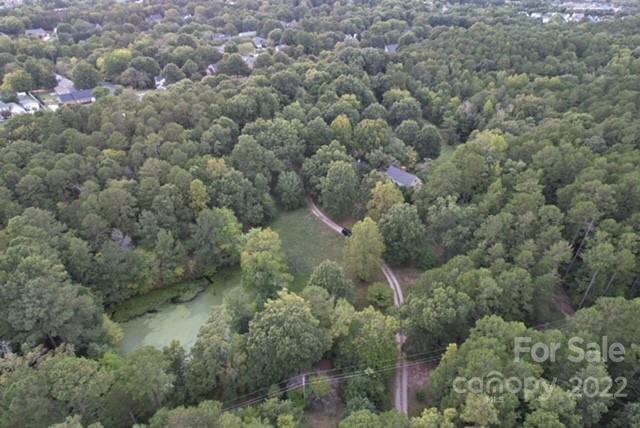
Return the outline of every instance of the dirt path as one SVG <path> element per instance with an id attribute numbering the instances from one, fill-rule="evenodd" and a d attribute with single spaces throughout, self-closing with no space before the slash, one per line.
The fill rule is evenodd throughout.
<path id="1" fill-rule="evenodd" d="M 395 384 L 394 401 L 396 410 L 404 414 L 408 414 L 408 370 L 405 363 L 405 357 L 401 350 L 398 360 L 398 368 L 396 372 Z M 394 294 L 394 306 L 401 306 L 404 302 L 404 295 L 398 279 L 392 270 L 386 264 L 382 264 L 382 271 L 389 285 L 392 289 Z M 315 203 L 311 198 L 307 198 L 312 214 L 337 233 L 342 234 L 342 227 L 329 218 Z M 396 341 L 400 350 L 406 338 L 399 332 L 396 336 Z"/>

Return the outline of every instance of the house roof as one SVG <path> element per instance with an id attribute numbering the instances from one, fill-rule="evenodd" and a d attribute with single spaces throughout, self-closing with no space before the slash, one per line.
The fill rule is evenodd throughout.
<path id="1" fill-rule="evenodd" d="M 244 32 L 240 32 L 238 35 L 238 37 L 252 37 L 257 36 L 257 31 L 246 31 Z"/>
<path id="2" fill-rule="evenodd" d="M 385 51 L 389 53 L 396 53 L 398 48 L 398 44 L 390 44 L 385 46 Z"/>
<path id="3" fill-rule="evenodd" d="M 267 44 L 267 40 L 265 38 L 258 36 L 256 36 L 252 39 L 255 45 L 265 45 Z"/>
<path id="4" fill-rule="evenodd" d="M 416 176 L 414 175 L 403 170 L 403 169 L 391 166 L 387 169 L 386 173 L 393 181 L 402 186 L 411 186 L 415 184 L 416 180 L 421 180 Z"/>
<path id="5" fill-rule="evenodd" d="M 59 95 L 60 101 L 63 103 L 82 103 L 91 102 L 94 97 L 94 89 L 83 90 Z"/>
<path id="6" fill-rule="evenodd" d="M 34 36 L 43 37 L 47 35 L 47 33 L 44 29 L 40 28 L 36 28 L 34 29 L 29 29 L 25 30 L 25 35 L 30 36 Z"/>
<path id="7" fill-rule="evenodd" d="M 164 16 L 161 14 L 153 14 L 146 18 L 147 23 L 148 22 L 153 23 L 159 23 L 163 21 L 164 20 Z"/>

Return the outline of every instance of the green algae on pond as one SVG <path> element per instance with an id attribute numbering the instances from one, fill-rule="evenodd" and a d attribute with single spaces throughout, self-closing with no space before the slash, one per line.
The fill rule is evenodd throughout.
<path id="1" fill-rule="evenodd" d="M 191 301 L 183 303 L 164 303 L 154 311 L 120 324 L 124 334 L 123 339 L 119 345 L 119 349 L 125 355 L 142 346 L 151 346 L 161 349 L 174 340 L 178 340 L 187 351 L 192 347 L 196 340 L 199 329 L 207 320 L 211 312 L 222 303 L 224 294 L 229 290 L 241 284 L 239 268 L 216 275 L 212 278 L 213 283 Z"/>

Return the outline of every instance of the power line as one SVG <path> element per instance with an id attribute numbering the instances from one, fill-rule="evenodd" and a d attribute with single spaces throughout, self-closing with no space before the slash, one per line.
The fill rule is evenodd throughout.
<path id="1" fill-rule="evenodd" d="M 381 362 L 397 361 L 394 364 L 383 366 L 377 369 L 366 368 L 356 371 L 333 375 L 327 375 L 327 373 L 331 373 L 348 370 L 350 368 L 365 367 L 364 363 L 345 367 L 331 369 L 326 371 L 318 372 L 318 378 L 305 383 L 307 387 L 311 386 L 315 384 L 330 381 L 340 381 L 359 376 L 380 373 L 400 368 L 415 366 L 431 362 L 439 361 L 448 347 L 443 348 L 412 354 L 405 354 L 405 358 L 409 359 L 409 362 L 398 363 L 396 358 L 392 359 L 382 360 Z M 266 399 L 272 398 L 300 388 L 298 384 L 270 393 L 263 394 L 229 406 L 225 410 L 232 410 L 254 404 Z M 568 324 L 571 318 L 563 318 L 557 320 L 546 322 L 531 326 L 524 326 L 529 329 L 544 330 L 550 327 L 557 324 L 560 329 Z M 223 407 L 227 404 L 237 401 L 241 399 L 250 397 L 261 391 L 267 390 L 271 387 L 265 387 L 223 403 Z M 288 383 L 302 375 L 297 375 L 282 381 Z M 421 355 L 423 358 L 414 359 Z M 426 359 L 427 355 L 432 355 Z"/>
<path id="2" fill-rule="evenodd" d="M 318 373 L 325 375 L 356 368 L 366 368 L 366 364 L 361 363 L 348 366 L 332 368 L 334 369 L 324 370 Z M 444 347 L 439 349 L 417 353 L 409 354 L 405 354 L 405 358 L 413 359 L 417 357 L 422 357 L 429 355 L 437 354 L 441 355 L 448 348 Z M 236 401 L 240 399 L 252 396 L 261 391 L 268 390 L 270 386 L 260 388 L 251 392 L 227 401 L 223 402 L 223 406 L 228 403 Z M 278 383 L 288 383 L 301 375 L 292 376 Z M 378 361 L 378 363 L 387 363 L 397 361 L 397 358 Z"/>
<path id="3" fill-rule="evenodd" d="M 432 357 L 415 360 L 409 362 L 397 363 L 376 369 L 369 368 L 349 373 L 332 376 L 324 376 L 324 373 L 320 372 L 318 377 L 310 381 L 306 382 L 307 387 L 312 385 L 330 381 L 340 381 L 364 375 L 368 375 L 386 372 L 400 368 L 410 367 L 419 365 L 440 360 L 442 354 Z M 225 411 L 232 410 L 259 402 L 265 399 L 271 398 L 301 388 L 298 384 L 283 389 L 258 396 L 240 403 L 225 408 Z"/>

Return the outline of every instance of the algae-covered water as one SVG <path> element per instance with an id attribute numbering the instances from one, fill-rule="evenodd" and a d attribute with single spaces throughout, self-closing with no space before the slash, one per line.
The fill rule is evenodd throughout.
<path id="1" fill-rule="evenodd" d="M 199 329 L 207 320 L 211 312 L 222 303 L 224 295 L 230 289 L 240 285 L 239 272 L 221 281 L 214 280 L 210 286 L 190 302 L 182 303 L 166 303 L 157 308 L 156 312 L 149 313 L 120 324 L 125 336 L 118 347 L 123 354 L 128 354 L 138 347 L 148 345 L 161 349 L 174 340 L 179 340 L 185 349 L 189 350 L 195 343 Z"/>

